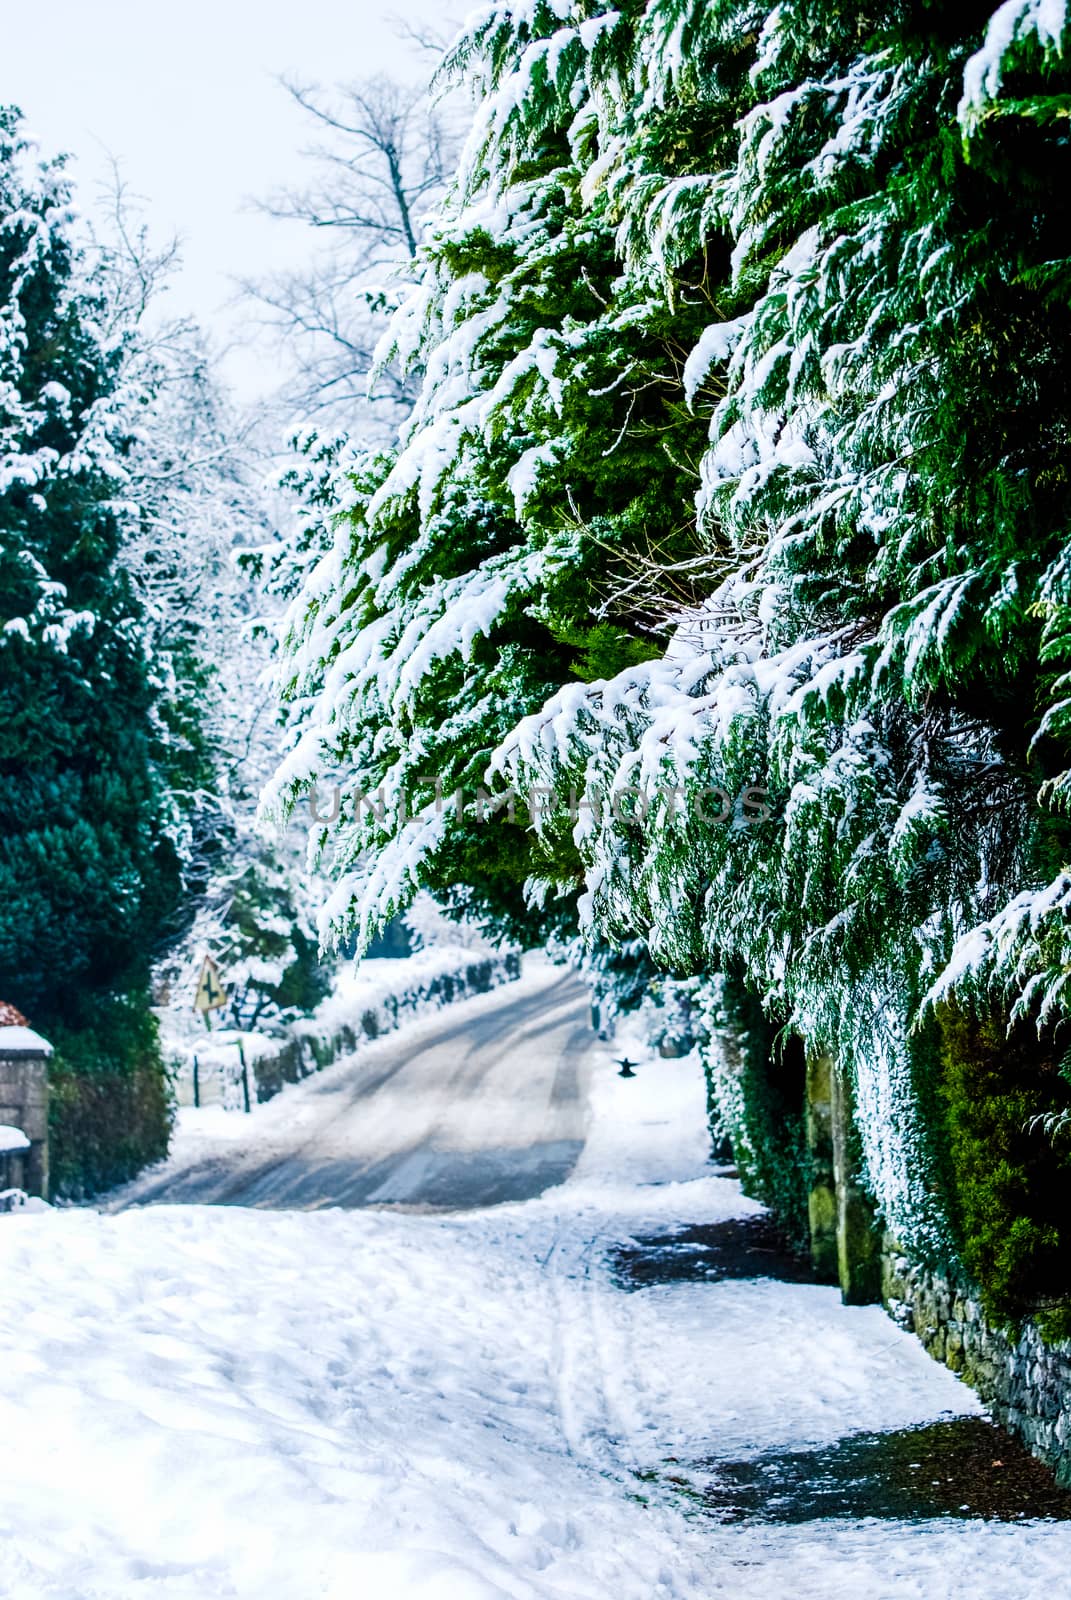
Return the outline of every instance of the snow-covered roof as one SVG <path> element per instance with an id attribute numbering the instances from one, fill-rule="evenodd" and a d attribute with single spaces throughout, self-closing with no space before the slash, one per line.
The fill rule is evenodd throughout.
<path id="1" fill-rule="evenodd" d="M 40 1053 L 52 1054 L 52 1046 L 41 1036 L 28 1026 L 16 1025 L 0 1026 L 0 1055 Z"/>
<path id="2" fill-rule="evenodd" d="M 30 1146 L 30 1141 L 24 1133 L 19 1129 L 10 1125 L 0 1124 L 0 1155 L 27 1150 Z"/>

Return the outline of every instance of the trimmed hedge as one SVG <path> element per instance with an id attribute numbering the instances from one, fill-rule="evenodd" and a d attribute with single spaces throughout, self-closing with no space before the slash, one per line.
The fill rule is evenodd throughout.
<path id="1" fill-rule="evenodd" d="M 49 1031 L 55 1051 L 50 1067 L 50 1159 L 52 1195 L 58 1199 L 85 1200 L 134 1177 L 145 1166 L 166 1157 L 174 1119 L 174 1097 L 171 1082 L 160 1052 L 156 1022 L 147 993 L 113 996 L 83 1025 L 54 1024 Z"/>

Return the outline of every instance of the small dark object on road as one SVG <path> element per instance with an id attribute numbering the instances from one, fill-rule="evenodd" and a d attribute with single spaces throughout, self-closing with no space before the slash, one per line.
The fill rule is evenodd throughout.
<path id="1" fill-rule="evenodd" d="M 634 1068 L 639 1063 L 634 1063 L 627 1057 L 618 1059 L 619 1071 L 618 1076 L 625 1078 L 632 1078 L 636 1076 Z"/>

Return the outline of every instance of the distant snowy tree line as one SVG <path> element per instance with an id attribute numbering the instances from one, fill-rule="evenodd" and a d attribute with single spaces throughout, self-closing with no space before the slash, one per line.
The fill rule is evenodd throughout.
<path id="1" fill-rule="evenodd" d="M 681 977 L 710 1032 L 737 1021 L 756 1057 L 730 1092 L 710 1051 L 712 1112 L 757 1188 L 799 1221 L 806 1165 L 783 1039 L 834 1052 L 853 1084 L 867 1182 L 884 1218 L 918 1254 L 960 1254 L 1002 1314 L 1066 1302 L 1071 1286 L 1065 1020 L 1071 983 L 1069 394 L 1068 33 L 1063 5 L 1014 0 L 1002 6 L 751 4 L 738 0 L 489 0 L 450 52 L 445 75 L 470 90 L 475 108 L 457 182 L 437 211 L 379 355 L 416 375 L 415 398 L 394 439 L 357 455 L 299 553 L 280 670 L 291 746 L 264 803 L 284 815 L 316 782 L 384 797 L 319 824 L 313 850 L 335 880 L 321 934 L 365 942 L 423 886 L 500 929 L 588 945 L 606 987 L 618 948 Z M 493 829 L 435 802 L 437 792 L 493 788 L 612 794 L 623 787 L 676 797 L 641 810 L 548 808 Z M 763 828 L 709 822 L 691 799 L 714 786 L 733 794 L 759 784 L 779 800 Z"/>

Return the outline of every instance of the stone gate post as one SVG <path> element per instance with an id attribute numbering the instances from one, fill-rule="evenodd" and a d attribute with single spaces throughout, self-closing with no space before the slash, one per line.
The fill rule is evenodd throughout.
<path id="1" fill-rule="evenodd" d="M 25 1186 L 29 1193 L 47 1199 L 49 1182 L 48 1126 L 48 1064 L 52 1046 L 31 1028 L 14 1007 L 0 1001 L 0 1123 L 21 1129 L 31 1145 L 23 1158 Z"/>

